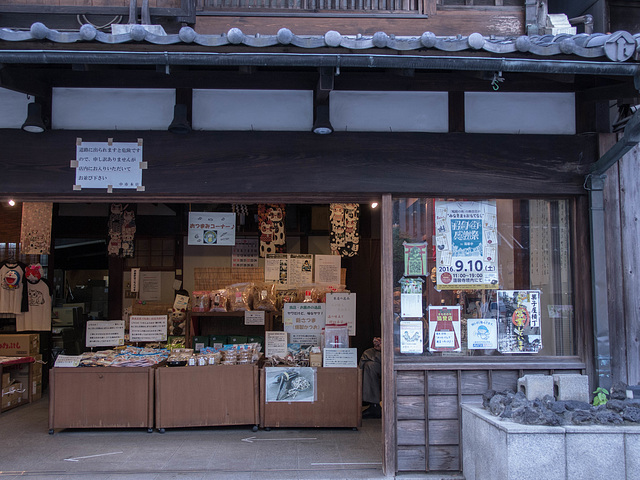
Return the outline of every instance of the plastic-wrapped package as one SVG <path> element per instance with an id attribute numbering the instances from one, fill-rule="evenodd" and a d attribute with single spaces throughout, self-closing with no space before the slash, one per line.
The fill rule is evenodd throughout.
<path id="1" fill-rule="evenodd" d="M 230 311 L 244 311 L 251 310 L 251 300 L 253 287 L 253 283 L 238 283 L 240 284 L 235 284 L 228 287 Z"/>
<path id="2" fill-rule="evenodd" d="M 253 292 L 253 301 L 252 306 L 253 310 L 261 310 L 269 312 L 274 312 L 277 310 L 276 305 L 276 284 L 272 283 L 260 283 L 255 285 Z"/>
<path id="3" fill-rule="evenodd" d="M 318 303 L 318 294 L 313 286 L 309 285 L 310 286 L 301 287 L 297 289 L 297 298 L 296 303 Z"/>
<path id="4" fill-rule="evenodd" d="M 276 304 L 278 310 L 282 310 L 285 303 L 295 303 L 297 300 L 297 289 L 288 289 L 286 290 L 278 290 L 276 294 L 277 298 L 277 302 Z"/>
<path id="5" fill-rule="evenodd" d="M 326 295 L 329 293 L 349 293 L 345 285 L 340 285 L 336 287 L 327 285 L 316 285 L 314 288 L 315 293 L 315 297 L 318 303 L 326 303 Z"/>
<path id="6" fill-rule="evenodd" d="M 215 290 L 209 293 L 210 305 L 209 312 L 227 312 L 229 307 L 228 308 L 228 303 L 229 295 L 226 289 L 218 289 L 220 290 Z"/>
<path id="7" fill-rule="evenodd" d="M 192 302 L 192 312 L 208 312 L 210 307 L 209 291 L 194 291 L 192 294 L 193 301 Z"/>
<path id="8" fill-rule="evenodd" d="M 329 324 L 325 325 L 324 334 L 325 341 L 324 342 L 324 348 L 349 348 L 349 343 L 348 326 L 345 322 L 345 324 Z"/>

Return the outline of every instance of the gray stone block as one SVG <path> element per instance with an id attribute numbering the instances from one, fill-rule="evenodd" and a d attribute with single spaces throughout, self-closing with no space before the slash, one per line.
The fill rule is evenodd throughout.
<path id="1" fill-rule="evenodd" d="M 590 403 L 590 397 L 588 375 L 570 374 L 553 374 L 553 383 L 555 388 L 556 400 L 560 401 L 573 400 Z"/>
<path id="2" fill-rule="evenodd" d="M 580 479 L 615 478 L 622 479 L 626 477 L 624 453 L 625 449 L 624 442 L 624 434 L 610 434 L 598 432 L 596 427 L 587 427 L 595 433 L 575 433 L 566 436 L 566 445 L 567 451 L 572 453 L 566 455 L 567 473 L 567 479 Z"/>
<path id="3" fill-rule="evenodd" d="M 553 396 L 554 386 L 552 377 L 548 375 L 543 375 L 534 374 L 530 375 L 525 375 L 518 379 L 518 391 L 523 392 L 528 400 L 532 401 L 536 399 L 542 399 L 545 395 L 549 395 Z"/>

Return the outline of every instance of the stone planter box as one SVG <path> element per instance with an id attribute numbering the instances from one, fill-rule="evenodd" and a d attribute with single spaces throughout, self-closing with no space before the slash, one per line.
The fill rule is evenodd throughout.
<path id="1" fill-rule="evenodd" d="M 630 480 L 637 479 L 640 472 L 640 426 L 575 426 L 569 425 L 553 427 L 525 425 L 502 420 L 478 405 L 464 404 L 462 408 L 462 427 L 463 473 L 466 480 L 481 480 L 485 479 L 500 480 L 581 480 L 605 478 Z"/>

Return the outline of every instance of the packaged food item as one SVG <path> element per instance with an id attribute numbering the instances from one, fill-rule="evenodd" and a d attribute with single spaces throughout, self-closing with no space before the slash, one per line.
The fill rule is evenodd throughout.
<path id="1" fill-rule="evenodd" d="M 326 324 L 324 330 L 324 348 L 349 348 L 349 342 L 348 327 L 346 323 L 344 324 Z"/>
<path id="2" fill-rule="evenodd" d="M 260 310 L 270 312 L 274 312 L 277 310 L 276 305 L 276 284 L 272 283 L 259 283 L 254 285 L 252 306 L 253 310 Z"/>
<path id="3" fill-rule="evenodd" d="M 253 286 L 253 283 L 238 283 L 228 287 L 229 297 L 230 311 L 244 311 L 251 310 L 251 302 Z"/>
<path id="4" fill-rule="evenodd" d="M 295 303 L 297 300 L 297 289 L 288 289 L 286 290 L 278 290 L 276 294 L 277 298 L 277 309 L 282 311 L 284 304 L 289 303 Z"/>
<path id="5" fill-rule="evenodd" d="M 192 295 L 193 300 L 192 305 L 192 312 L 208 312 L 210 307 L 210 300 L 208 291 L 194 291 Z"/>
<path id="6" fill-rule="evenodd" d="M 318 303 L 318 292 L 316 291 L 314 286 L 308 285 L 310 286 L 300 287 L 297 291 L 297 303 Z"/>
<path id="7" fill-rule="evenodd" d="M 210 292 L 209 295 L 210 304 L 209 311 L 214 312 L 228 312 L 228 303 L 229 295 L 226 289 L 219 289 Z"/>
<path id="8" fill-rule="evenodd" d="M 347 290 L 345 285 L 334 286 L 328 285 L 323 285 L 319 284 L 314 287 L 315 293 L 315 297 L 319 303 L 326 303 L 326 295 L 329 293 L 349 293 L 349 290 Z"/>

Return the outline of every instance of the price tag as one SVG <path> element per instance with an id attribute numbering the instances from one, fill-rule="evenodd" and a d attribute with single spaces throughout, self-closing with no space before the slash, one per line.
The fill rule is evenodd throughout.
<path id="1" fill-rule="evenodd" d="M 80 363 L 81 356 L 62 355 L 58 355 L 55 362 L 54 367 L 78 367 Z"/>
<path id="2" fill-rule="evenodd" d="M 244 320 L 245 325 L 265 325 L 265 311 L 245 311 L 245 318 L 244 316 L 245 322 Z"/>

